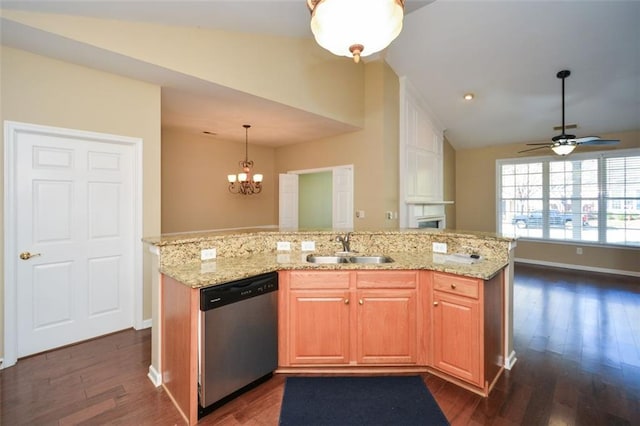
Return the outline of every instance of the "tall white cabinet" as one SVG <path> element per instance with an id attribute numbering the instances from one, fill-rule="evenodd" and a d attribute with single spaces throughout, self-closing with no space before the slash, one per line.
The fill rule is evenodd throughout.
<path id="1" fill-rule="evenodd" d="M 412 206 L 437 205 L 443 202 L 443 128 L 430 113 L 428 108 L 406 77 L 400 77 L 400 145 L 399 149 L 400 159 L 400 227 L 409 227 L 409 216 L 413 210 Z"/>

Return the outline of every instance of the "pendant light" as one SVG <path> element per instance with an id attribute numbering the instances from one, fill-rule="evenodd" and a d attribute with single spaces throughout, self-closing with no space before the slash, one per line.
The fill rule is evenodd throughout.
<path id="1" fill-rule="evenodd" d="M 339 56 L 353 57 L 355 63 L 359 62 L 360 57 L 364 57 L 380 51 L 389 45 L 401 32 L 404 13 L 404 0 L 307 0 L 307 4 L 311 14 L 311 20 L 310 25 L 316 41 L 320 46 Z"/>
<path id="2" fill-rule="evenodd" d="M 243 171 L 237 174 L 230 174 L 227 176 L 229 184 L 228 190 L 232 193 L 246 195 L 250 195 L 260 193 L 262 189 L 262 185 L 263 175 L 251 172 L 255 162 L 248 160 L 248 129 L 252 126 L 248 124 L 244 124 L 245 132 L 245 159 L 238 162 L 242 170 Z"/>

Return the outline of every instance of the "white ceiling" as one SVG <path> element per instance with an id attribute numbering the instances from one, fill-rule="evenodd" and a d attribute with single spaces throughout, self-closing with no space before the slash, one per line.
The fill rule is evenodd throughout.
<path id="1" fill-rule="evenodd" d="M 419 91 L 438 121 L 445 127 L 447 137 L 456 149 L 520 142 L 547 140 L 560 132 L 552 130 L 561 120 L 561 84 L 555 74 L 564 68 L 573 73 L 566 81 L 566 122 L 579 124 L 572 133 L 583 136 L 640 129 L 640 1 L 506 1 L 407 0 L 403 31 L 383 55 L 399 76 L 406 76 Z M 308 141 L 354 130 L 344 124 L 212 84 L 197 81 L 83 45 L 70 45 L 71 41 L 3 22 L 2 31 L 3 44 L 126 75 L 163 85 L 162 106 L 163 126 L 179 126 L 198 133 L 207 130 L 216 132 L 220 138 L 244 141 L 244 130 L 240 125 L 250 116 L 255 129 L 250 135 L 250 142 L 274 146 Z M 312 37 L 308 26 L 309 16 L 305 0 L 113 1 L 90 0 L 2 1 L 2 8 L 78 15 L 299 37 Z M 477 98 L 471 102 L 462 101 L 462 95 L 472 91 Z"/>

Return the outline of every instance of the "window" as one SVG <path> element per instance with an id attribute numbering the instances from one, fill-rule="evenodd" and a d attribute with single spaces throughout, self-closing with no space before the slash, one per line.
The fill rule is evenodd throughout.
<path id="1" fill-rule="evenodd" d="M 545 157 L 497 160 L 498 232 L 508 236 L 549 240 L 576 241 L 618 245 L 640 246 L 640 149 L 592 153 L 574 154 L 570 157 Z"/>

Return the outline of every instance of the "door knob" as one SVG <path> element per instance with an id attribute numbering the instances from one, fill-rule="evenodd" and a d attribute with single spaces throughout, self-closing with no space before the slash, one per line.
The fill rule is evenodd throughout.
<path id="1" fill-rule="evenodd" d="M 23 252 L 18 256 L 23 260 L 27 260 L 33 257 L 40 256 L 42 255 L 39 253 L 35 253 L 33 254 L 29 252 Z"/>
<path id="2" fill-rule="evenodd" d="M 364 303 L 363 299 L 359 299 L 359 304 L 361 305 L 365 304 Z"/>
<path id="3" fill-rule="evenodd" d="M 434 301 L 433 304 L 434 306 L 438 306 L 438 301 Z"/>
<path id="4" fill-rule="evenodd" d="M 349 300 L 347 297 L 344 301 L 344 302 L 347 306 L 349 304 Z"/>

